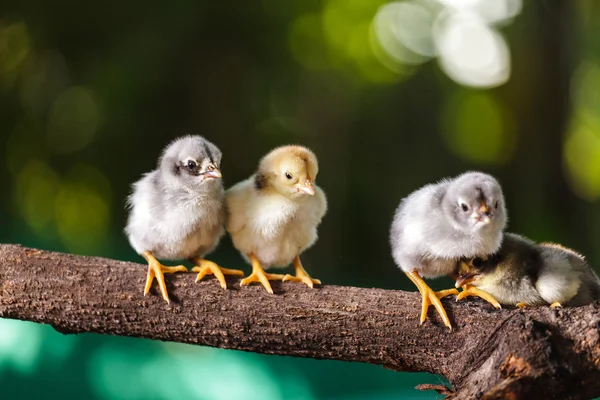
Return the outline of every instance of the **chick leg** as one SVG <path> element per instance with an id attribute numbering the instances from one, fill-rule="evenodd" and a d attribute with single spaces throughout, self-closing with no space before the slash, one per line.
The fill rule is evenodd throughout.
<path id="1" fill-rule="evenodd" d="M 196 257 L 190 259 L 196 266 L 191 269 L 192 272 L 199 272 L 196 278 L 196 282 L 200 281 L 203 277 L 207 275 L 214 274 L 223 289 L 226 289 L 227 287 L 226 281 L 224 275 L 244 276 L 243 271 L 239 270 L 229 269 L 221 267 L 215 263 L 211 261 L 204 259 L 200 257 Z"/>
<path id="2" fill-rule="evenodd" d="M 311 288 L 313 288 L 313 284 L 321 284 L 321 281 L 318 279 L 311 278 L 303 267 L 301 262 L 299 256 L 296 256 L 293 262 L 295 267 L 295 271 L 296 275 L 294 276 L 287 274 L 283 277 L 283 281 L 303 282 L 304 283 Z"/>
<path id="3" fill-rule="evenodd" d="M 467 284 L 463 286 L 463 290 L 458 295 L 456 301 L 461 300 L 469 296 L 474 296 L 479 297 L 485 300 L 491 304 L 497 309 L 501 309 L 500 303 L 490 294 L 484 291 Z"/>
<path id="4" fill-rule="evenodd" d="M 267 291 L 268 293 L 273 294 L 272 288 L 268 280 L 282 280 L 285 276 L 282 274 L 272 274 L 266 273 L 261 266 L 259 261 L 254 254 L 251 253 L 247 256 L 250 258 L 252 265 L 252 272 L 249 276 L 240 281 L 240 286 L 244 286 L 249 284 L 253 282 L 260 282 Z"/>
<path id="5" fill-rule="evenodd" d="M 452 330 L 451 324 L 446 312 L 441 303 L 440 299 L 446 296 L 459 293 L 456 289 L 448 289 L 437 293 L 433 291 L 419 275 L 416 271 L 411 271 L 413 272 L 406 273 L 407 277 L 416 285 L 422 295 L 422 309 L 420 319 L 420 324 L 422 324 L 426 319 L 429 306 L 433 304 L 446 326 Z"/>
<path id="6" fill-rule="evenodd" d="M 142 255 L 148 263 L 148 270 L 146 283 L 144 291 L 144 295 L 148 294 L 152 283 L 155 277 L 157 279 L 163 299 L 168 303 L 170 302 L 164 278 L 164 273 L 187 272 L 187 268 L 182 265 L 172 267 L 164 266 L 154 257 L 150 251 L 145 251 Z"/>

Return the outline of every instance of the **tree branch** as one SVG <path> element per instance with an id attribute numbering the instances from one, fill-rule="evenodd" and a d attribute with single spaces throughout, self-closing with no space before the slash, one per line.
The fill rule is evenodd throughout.
<path id="1" fill-rule="evenodd" d="M 271 354 L 372 363 L 399 371 L 425 371 L 445 376 L 453 386 L 450 391 L 438 386 L 425 386 L 444 393 L 454 399 L 549 398 L 582 399 L 600 396 L 600 304 L 568 309 L 535 308 L 523 310 L 495 310 L 484 302 L 443 300 L 455 330 L 450 333 L 432 311 L 424 326 L 419 327 L 420 298 L 419 293 L 327 285 L 312 290 L 301 284 L 272 282 L 275 295 L 268 295 L 260 285 L 240 288 L 238 280 L 229 280 L 229 290 L 224 290 L 211 278 L 195 284 L 195 274 L 177 274 L 166 277 L 172 302 L 169 306 L 155 293 L 144 298 L 142 291 L 146 275 L 146 266 L 127 262 L 43 251 L 12 245 L 0 245 L 0 316 L 49 324 L 62 333 L 93 332 L 197 344 Z"/>

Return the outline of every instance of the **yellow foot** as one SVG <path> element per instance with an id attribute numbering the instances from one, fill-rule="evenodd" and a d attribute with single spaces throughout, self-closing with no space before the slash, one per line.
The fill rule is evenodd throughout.
<path id="1" fill-rule="evenodd" d="M 271 274 L 265 273 L 261 266 L 259 261 L 253 254 L 249 254 L 253 269 L 251 274 L 240 282 L 240 286 L 244 286 L 254 282 L 260 282 L 267 291 L 268 293 L 273 294 L 272 288 L 268 280 L 282 280 L 285 276 L 282 274 Z"/>
<path id="2" fill-rule="evenodd" d="M 204 276 L 212 274 L 216 277 L 220 284 L 223 289 L 226 289 L 227 287 L 226 281 L 224 275 L 244 276 L 243 271 L 239 270 L 229 269 L 221 267 L 215 263 L 211 261 L 203 259 L 198 257 L 190 260 L 198 265 L 190 270 L 193 272 L 199 272 L 196 278 L 196 282 L 200 281 Z"/>
<path id="3" fill-rule="evenodd" d="M 150 251 L 145 251 L 142 255 L 147 261 L 149 266 L 148 270 L 146 283 L 144 291 L 144 295 L 148 294 L 152 283 L 155 277 L 157 279 L 163 299 L 168 303 L 170 302 L 164 278 L 164 273 L 187 272 L 187 268 L 182 265 L 172 267 L 164 266 L 154 257 Z"/>
<path id="4" fill-rule="evenodd" d="M 551 304 L 550 307 L 552 308 L 563 307 L 561 303 L 559 302 L 555 302 Z"/>
<path id="5" fill-rule="evenodd" d="M 501 309 L 500 303 L 490 294 L 484 291 L 469 285 L 465 285 L 462 292 L 457 296 L 457 301 L 461 300 L 469 296 L 479 297 L 485 300 L 491 304 L 497 309 Z"/>
<path id="6" fill-rule="evenodd" d="M 524 308 L 530 306 L 526 303 L 524 302 L 520 302 L 516 304 L 516 307 L 520 308 Z"/>
<path id="7" fill-rule="evenodd" d="M 415 270 L 405 275 L 416 285 L 422 295 L 422 307 L 420 319 L 420 324 L 422 324 L 426 319 L 429 306 L 434 305 L 445 325 L 452 331 L 452 327 L 450 321 L 440 299 L 446 296 L 459 293 L 456 289 L 449 289 L 438 292 L 434 292 L 423 280 Z"/>
<path id="8" fill-rule="evenodd" d="M 294 276 L 287 274 L 283 277 L 283 281 L 303 282 L 312 289 L 314 284 L 321 284 L 321 281 L 318 279 L 311 278 L 308 273 L 304 270 L 298 255 L 294 259 L 295 273 L 297 274 Z"/>

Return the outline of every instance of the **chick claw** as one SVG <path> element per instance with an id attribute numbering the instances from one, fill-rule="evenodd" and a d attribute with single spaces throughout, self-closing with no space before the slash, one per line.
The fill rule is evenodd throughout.
<path id="1" fill-rule="evenodd" d="M 463 285 L 463 291 L 458 294 L 456 301 L 459 301 L 465 298 L 470 296 L 479 297 L 485 300 L 491 304 L 497 309 L 501 309 L 500 303 L 490 294 L 484 291 L 469 285 Z"/>
<path id="2" fill-rule="evenodd" d="M 249 257 L 251 261 L 253 270 L 251 274 L 245 278 L 240 281 L 240 286 L 244 286 L 254 282 L 260 282 L 269 294 L 273 294 L 273 290 L 268 280 L 283 280 L 284 276 L 283 274 L 269 274 L 264 271 L 260 264 L 259 260 L 252 254 L 250 254 Z"/>
<path id="3" fill-rule="evenodd" d="M 452 331 L 452 326 L 445 310 L 441 303 L 440 299 L 449 295 L 454 295 L 458 294 L 458 290 L 454 289 L 448 289 L 437 292 L 434 292 L 419 275 L 415 270 L 405 275 L 416 285 L 422 295 L 422 309 L 420 319 L 420 324 L 422 324 L 426 319 L 429 306 L 434 305 L 445 325 Z"/>
<path id="4" fill-rule="evenodd" d="M 195 282 L 201 281 L 204 276 L 208 275 L 213 274 L 219 282 L 221 287 L 226 290 L 227 286 L 226 281 L 224 275 L 244 276 L 244 272 L 240 270 L 230 269 L 224 268 L 211 261 L 200 258 L 194 258 L 190 260 L 197 265 L 190 270 L 193 272 L 198 272 Z"/>
<path id="5" fill-rule="evenodd" d="M 148 261 L 148 270 L 146 283 L 144 291 L 144 295 L 148 294 L 154 278 L 157 279 L 162 296 L 165 301 L 170 304 L 170 300 L 168 294 L 164 277 L 164 273 L 187 272 L 187 268 L 182 265 L 171 267 L 162 265 L 151 253 L 150 251 L 147 251 L 141 255 Z"/>
<path id="6" fill-rule="evenodd" d="M 303 267 L 298 256 L 294 260 L 295 271 L 296 275 L 294 276 L 287 274 L 283 277 L 282 281 L 302 282 L 311 288 L 313 288 L 313 285 L 316 284 L 321 285 L 321 280 L 312 278 L 310 276 Z"/>

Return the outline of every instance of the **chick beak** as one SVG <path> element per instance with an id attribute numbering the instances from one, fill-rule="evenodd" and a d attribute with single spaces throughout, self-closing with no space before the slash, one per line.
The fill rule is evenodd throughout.
<path id="1" fill-rule="evenodd" d="M 315 189 L 312 180 L 308 179 L 302 184 L 297 184 L 296 186 L 298 190 L 299 191 L 305 193 L 309 195 L 315 195 Z"/>
<path id="2" fill-rule="evenodd" d="M 204 179 L 217 178 L 221 178 L 222 176 L 221 171 L 217 168 L 211 165 L 210 165 L 207 170 L 207 171 L 203 173 L 203 175 Z"/>
<path id="3" fill-rule="evenodd" d="M 474 272 L 469 264 L 463 260 L 460 260 L 459 275 L 456 280 L 455 287 L 459 288 L 473 281 L 478 274 Z"/>
<path id="4" fill-rule="evenodd" d="M 487 224 L 491 222 L 491 217 L 490 219 L 491 214 L 489 209 L 487 205 L 483 200 L 478 210 L 478 215 L 477 217 L 478 221 L 482 222 L 485 224 Z"/>
<path id="5" fill-rule="evenodd" d="M 462 287 L 467 284 L 471 283 L 475 279 L 478 274 L 476 273 L 469 273 L 465 274 L 460 274 L 456 280 L 455 287 L 458 288 Z"/>

